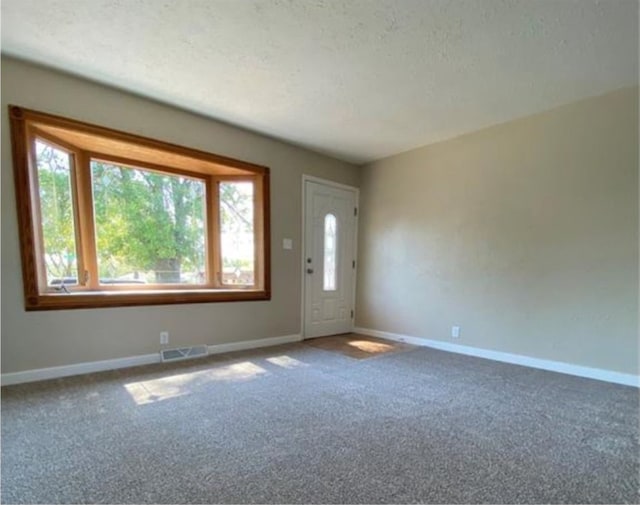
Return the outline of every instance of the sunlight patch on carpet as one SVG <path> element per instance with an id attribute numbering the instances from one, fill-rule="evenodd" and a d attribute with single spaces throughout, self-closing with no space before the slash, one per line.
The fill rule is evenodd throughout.
<path id="1" fill-rule="evenodd" d="M 212 381 L 238 382 L 251 380 L 257 377 L 268 373 L 265 369 L 251 362 L 247 361 L 216 368 L 181 374 L 125 384 L 125 388 L 137 405 L 142 405 L 174 398 L 190 393 L 195 389 Z"/>
<path id="2" fill-rule="evenodd" d="M 286 355 L 271 357 L 266 359 L 266 361 L 272 364 L 279 366 L 283 368 L 292 369 L 307 366 L 306 364 L 296 359 Z"/>

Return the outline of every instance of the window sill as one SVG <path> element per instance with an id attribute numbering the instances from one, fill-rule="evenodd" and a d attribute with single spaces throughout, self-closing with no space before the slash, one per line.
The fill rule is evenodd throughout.
<path id="1" fill-rule="evenodd" d="M 48 293 L 35 296 L 28 296 L 25 300 L 26 311 L 118 307 L 180 304 L 193 303 L 211 303 L 222 302 L 270 300 L 271 296 L 268 290 L 246 289 L 210 289 L 176 290 L 130 291 L 73 292 L 69 293 Z"/>

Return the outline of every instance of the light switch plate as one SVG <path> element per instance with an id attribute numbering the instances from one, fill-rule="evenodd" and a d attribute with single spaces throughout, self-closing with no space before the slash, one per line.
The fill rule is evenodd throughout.
<path id="1" fill-rule="evenodd" d="M 293 243 L 292 239 L 285 238 L 284 240 L 283 238 L 283 249 L 288 250 L 292 250 L 293 248 Z"/>

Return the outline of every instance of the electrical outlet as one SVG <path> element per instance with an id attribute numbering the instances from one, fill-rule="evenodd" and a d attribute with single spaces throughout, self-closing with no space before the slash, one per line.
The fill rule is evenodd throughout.
<path id="1" fill-rule="evenodd" d="M 164 331 L 160 332 L 160 344 L 163 345 L 168 344 L 169 342 L 169 332 L 167 331 Z"/>
<path id="2" fill-rule="evenodd" d="M 460 334 L 460 327 L 458 326 L 452 326 L 451 329 L 451 337 L 454 338 L 459 338 Z"/>

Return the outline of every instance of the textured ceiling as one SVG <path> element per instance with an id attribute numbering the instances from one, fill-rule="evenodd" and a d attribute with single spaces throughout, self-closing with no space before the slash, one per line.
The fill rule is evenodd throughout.
<path id="1" fill-rule="evenodd" d="M 290 0 L 2 0 L 2 52 L 52 66 L 353 162 L 372 160 L 638 82 L 638 0 Z"/>

